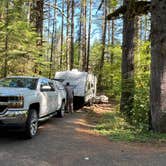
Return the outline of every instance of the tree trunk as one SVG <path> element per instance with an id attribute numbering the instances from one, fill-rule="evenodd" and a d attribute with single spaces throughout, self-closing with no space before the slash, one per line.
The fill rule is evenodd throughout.
<path id="1" fill-rule="evenodd" d="M 64 34 L 64 15 L 62 14 L 61 28 L 61 48 L 60 61 L 60 71 L 62 68 L 62 58 L 63 56 L 62 57 L 63 53 L 63 45 L 64 39 L 63 34 L 64 36 L 63 32 Z M 64 14 L 64 2 L 65 4 L 64 0 L 62 2 L 62 11 Z"/>
<path id="2" fill-rule="evenodd" d="M 81 44 L 82 38 L 81 33 L 82 35 L 82 28 L 81 30 L 82 26 L 82 5 L 80 2 L 80 13 L 79 26 L 79 30 L 78 43 L 78 48 L 79 46 L 78 53 L 78 62 L 81 69 L 81 58 L 82 52 L 81 47 L 82 49 Z"/>
<path id="3" fill-rule="evenodd" d="M 144 37 L 144 41 L 148 40 L 147 39 L 147 29 L 148 25 L 147 21 L 148 23 L 147 16 L 145 16 L 144 23 L 145 24 L 144 27 L 144 32 L 145 30 Z"/>
<path id="4" fill-rule="evenodd" d="M 72 70 L 74 65 L 74 11 L 75 1 L 73 0 L 71 0 L 71 40 L 70 55 L 70 70 Z"/>
<path id="5" fill-rule="evenodd" d="M 124 5 L 128 6 L 127 7 L 127 11 L 124 15 L 123 28 L 123 39 L 122 58 L 122 66 L 121 70 L 122 74 L 121 78 L 122 80 L 121 86 L 122 86 L 121 98 L 120 107 L 120 111 L 124 113 L 128 118 L 130 121 L 131 119 L 131 117 L 134 99 L 134 38 L 135 34 L 134 25 L 134 17 L 132 17 L 132 13 L 130 13 L 130 9 L 133 7 L 134 1 L 135 0 L 133 0 L 129 2 L 128 0 L 124 0 Z"/>
<path id="6" fill-rule="evenodd" d="M 50 63 L 50 67 L 49 78 L 53 77 L 52 76 L 53 64 L 53 54 L 55 49 L 55 45 L 56 33 L 56 18 L 57 16 L 56 9 L 54 9 L 54 14 L 53 25 L 52 29 L 51 44 L 51 48 Z M 56 7 L 57 1 L 57 0 L 54 0 L 55 5 Z"/>
<path id="7" fill-rule="evenodd" d="M 82 13 L 82 19 L 81 17 L 82 21 L 82 25 L 81 28 L 82 26 L 81 33 L 82 31 L 81 39 L 82 37 L 81 46 L 81 50 L 82 56 L 81 54 L 82 60 L 82 71 L 86 71 L 86 0 L 82 0 L 82 10 L 83 8 Z"/>
<path id="8" fill-rule="evenodd" d="M 151 61 L 151 92 L 150 99 L 152 122 L 152 126 L 154 131 L 157 132 L 166 132 L 166 5 L 165 1 L 152 0 L 152 12 L 151 39 L 151 56 L 152 54 Z"/>
<path id="9" fill-rule="evenodd" d="M 69 43 L 71 43 L 70 38 L 70 29 L 71 31 L 70 27 L 71 29 L 70 25 L 69 21 L 70 23 L 70 0 L 67 0 L 67 23 L 66 38 L 66 70 L 69 70 L 70 68 L 69 58 L 70 54 L 70 48 L 71 44 Z"/>
<path id="10" fill-rule="evenodd" d="M 107 28 L 108 32 L 108 49 L 110 47 L 111 43 L 111 22 L 109 20 L 107 26 L 109 27 Z"/>
<path id="11" fill-rule="evenodd" d="M 113 19 L 111 22 L 111 47 L 114 48 L 115 40 L 114 42 L 115 35 L 114 37 L 115 33 L 115 23 Z M 114 54 L 113 51 L 111 51 L 110 60 L 112 67 L 113 65 Z M 113 75 L 111 75 L 110 83 L 110 87 L 112 90 L 113 86 L 113 78 L 114 80 Z M 114 12 L 114 9 L 113 10 Z"/>
<path id="12" fill-rule="evenodd" d="M 90 0 L 90 4 L 89 15 L 89 21 L 88 34 L 88 42 L 87 55 L 87 63 L 86 70 L 88 73 L 89 69 L 89 65 L 90 51 L 90 46 L 91 42 L 90 44 L 91 36 L 91 31 L 92 17 L 92 0 Z"/>
<path id="13" fill-rule="evenodd" d="M 51 24 L 50 26 L 51 20 L 51 8 L 49 4 L 48 9 L 48 21 L 47 21 L 48 23 L 47 27 L 48 25 L 47 36 L 47 40 L 50 41 L 50 28 Z M 48 46 L 47 51 L 47 58 L 46 56 L 48 62 L 49 60 L 49 55 L 50 49 Z M 50 4 L 50 1 L 49 2 Z"/>
<path id="14" fill-rule="evenodd" d="M 43 36 L 43 19 L 44 15 L 43 12 L 44 4 L 44 0 L 37 0 L 36 3 L 36 27 L 35 25 L 36 29 L 37 33 L 38 33 L 40 38 L 38 42 L 38 46 L 42 46 Z"/>
<path id="15" fill-rule="evenodd" d="M 102 39 L 101 58 L 100 57 L 99 71 L 98 82 L 98 86 L 101 91 L 102 87 L 102 83 L 101 85 L 102 81 L 102 74 L 104 63 L 105 48 L 106 37 L 107 23 L 107 17 L 106 19 L 107 13 L 107 0 L 105 0 L 104 3 L 104 13 L 103 24 Z"/>
<path id="16" fill-rule="evenodd" d="M 44 5 L 44 0 L 32 0 L 32 7 L 30 19 L 30 22 L 34 24 L 34 26 L 39 37 L 39 39 L 37 39 L 36 44 L 37 45 L 39 50 L 42 48 L 43 42 L 43 25 L 44 9 L 43 11 Z M 40 67 L 39 68 L 39 63 L 37 62 L 34 66 L 34 73 L 39 74 L 40 76 L 41 72 L 39 69 Z M 39 57 L 43 55 L 39 54 Z"/>
<path id="17" fill-rule="evenodd" d="M 7 76 L 8 68 L 8 27 L 9 17 L 8 19 L 9 13 L 9 3 L 7 0 L 6 5 L 6 13 L 5 26 L 6 30 L 5 39 L 5 52 L 4 56 L 5 54 L 4 61 L 4 71 L 3 76 L 6 77 Z"/>
<path id="18" fill-rule="evenodd" d="M 135 19 L 135 42 L 134 40 L 135 44 L 135 54 L 136 64 L 138 68 L 140 65 L 140 58 L 141 60 L 140 55 L 140 36 L 141 38 L 140 33 L 141 21 L 139 16 L 136 16 Z"/>
<path id="19" fill-rule="evenodd" d="M 115 43 L 114 39 L 115 35 L 114 37 L 115 33 L 115 24 L 114 20 L 112 20 L 111 29 L 112 29 L 111 33 L 112 31 L 111 36 L 111 44 L 113 48 Z M 113 52 L 111 52 L 111 64 L 113 64 L 113 60 L 114 56 Z M 112 79 L 113 79 L 113 78 L 112 77 Z"/>

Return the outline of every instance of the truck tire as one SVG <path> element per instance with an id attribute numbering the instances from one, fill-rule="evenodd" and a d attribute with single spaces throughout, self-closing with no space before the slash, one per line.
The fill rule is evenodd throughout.
<path id="1" fill-rule="evenodd" d="M 38 128 L 38 115 L 36 110 L 34 109 L 30 109 L 29 112 L 28 117 L 25 128 L 25 136 L 27 139 L 31 139 L 32 138 L 36 135 Z"/>
<path id="2" fill-rule="evenodd" d="M 65 113 L 65 102 L 63 100 L 60 110 L 58 110 L 57 115 L 58 117 L 63 118 Z"/>

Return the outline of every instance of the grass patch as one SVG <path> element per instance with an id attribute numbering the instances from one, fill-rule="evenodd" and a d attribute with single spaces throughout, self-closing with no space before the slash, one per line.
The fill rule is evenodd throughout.
<path id="1" fill-rule="evenodd" d="M 93 109 L 93 111 L 90 111 L 88 116 L 96 125 L 94 126 L 96 126 L 94 130 L 100 134 L 106 136 L 108 136 L 110 140 L 118 141 L 137 142 L 154 142 L 159 143 L 163 142 L 166 143 L 166 134 L 162 134 L 154 133 L 149 131 L 145 131 L 140 127 L 135 127 L 126 122 L 122 115 L 117 111 L 116 110 L 112 110 L 107 112 L 100 112 Z"/>

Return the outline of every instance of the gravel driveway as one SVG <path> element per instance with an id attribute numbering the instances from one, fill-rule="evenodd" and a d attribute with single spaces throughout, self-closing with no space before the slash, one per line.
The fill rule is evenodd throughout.
<path id="1" fill-rule="evenodd" d="M 20 133 L 12 132 L 7 133 L 1 132 L 0 135 L 0 166 L 131 166 L 166 166 L 166 147 L 159 145 L 146 144 L 122 143 L 118 143 L 109 141 L 105 138 L 97 135 L 90 130 L 89 129 L 94 126 L 86 123 L 86 112 L 79 112 L 71 115 L 69 113 L 64 119 L 53 118 L 40 126 L 39 129 L 38 135 L 34 138 L 30 140 L 25 140 L 22 138 Z"/>

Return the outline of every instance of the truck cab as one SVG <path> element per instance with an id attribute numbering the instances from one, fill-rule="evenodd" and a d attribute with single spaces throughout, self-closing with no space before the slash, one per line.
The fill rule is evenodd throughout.
<path id="1" fill-rule="evenodd" d="M 52 80 L 45 78 L 36 77 L 16 76 L 8 77 L 0 80 L 0 127 L 10 126 L 14 126 L 23 128 L 27 137 L 31 138 L 36 135 L 38 127 L 38 122 L 50 118 L 56 114 L 61 117 L 65 116 L 64 115 L 65 104 L 66 100 L 66 96 L 64 94 L 63 96 L 58 93 L 60 93 Z"/>

